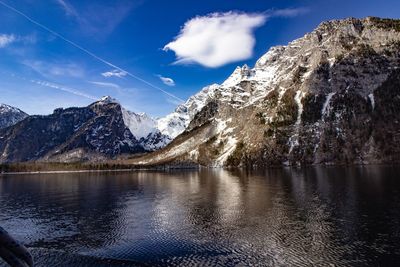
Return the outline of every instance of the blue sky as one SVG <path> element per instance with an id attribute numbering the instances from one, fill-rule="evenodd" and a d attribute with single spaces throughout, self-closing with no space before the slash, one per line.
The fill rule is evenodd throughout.
<path id="1" fill-rule="evenodd" d="M 400 2 L 395 0 L 378 1 L 324 0 L 295 1 L 283 0 L 206 0 L 199 1 L 166 0 L 120 0 L 110 1 L 66 0 L 0 0 L 0 86 L 0 102 L 18 107 L 30 114 L 50 114 L 56 107 L 84 106 L 105 95 L 111 95 L 132 111 L 145 112 L 153 116 L 162 116 L 172 111 L 181 99 L 185 100 L 206 85 L 223 82 L 238 65 L 251 65 L 273 45 L 284 44 L 313 30 L 321 21 L 340 18 L 374 16 L 400 18 Z M 52 33 L 35 23 L 39 23 L 57 34 Z M 13 11 L 2 4 L 12 6 Z M 29 20 L 18 12 L 28 15 Z"/>

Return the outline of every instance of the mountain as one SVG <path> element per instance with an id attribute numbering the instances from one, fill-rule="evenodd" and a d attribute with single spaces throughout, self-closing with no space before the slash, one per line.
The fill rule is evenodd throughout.
<path id="1" fill-rule="evenodd" d="M 0 129 L 8 127 L 13 125 L 24 119 L 29 115 L 19 109 L 5 104 L 0 104 Z"/>
<path id="2" fill-rule="evenodd" d="M 210 99 L 214 97 L 214 93 L 219 84 L 214 84 L 204 88 L 198 93 L 188 99 L 185 103 L 180 105 L 176 108 L 174 112 L 158 120 L 157 125 L 160 132 L 167 136 L 171 137 L 172 140 L 180 134 L 185 131 L 191 121 L 194 117 L 206 104 Z"/>
<path id="3" fill-rule="evenodd" d="M 113 158 L 136 165 L 181 164 L 212 166 L 257 166 L 315 164 L 356 164 L 400 162 L 400 20 L 369 17 L 364 19 L 349 19 L 324 22 L 313 31 L 285 46 L 273 47 L 257 61 L 254 67 L 247 66 L 237 67 L 224 83 L 207 86 L 167 116 L 156 120 L 143 113 L 138 114 L 125 109 L 114 99 L 105 97 L 87 107 L 59 109 L 49 116 L 29 116 L 18 110 L 5 105 L 0 109 L 0 162 L 41 161 L 98 161 Z M 123 160 L 128 155 L 137 155 L 133 159 Z"/>
<path id="4" fill-rule="evenodd" d="M 158 121 L 160 132 L 175 138 L 168 146 L 160 150 L 129 161 L 133 164 L 144 165 L 171 164 L 199 164 L 207 166 L 257 166 L 315 164 L 359 164 L 400 162 L 400 20 L 370 17 L 363 19 L 348 19 L 323 22 L 313 31 L 285 46 L 273 47 L 257 61 L 253 68 L 246 66 L 238 67 L 224 83 L 208 86 L 177 108 L 175 112 Z"/>
<path id="5" fill-rule="evenodd" d="M 42 161 L 59 161 L 63 162 L 82 161 L 97 161 L 115 157 L 124 154 L 130 154 L 143 153 L 151 150 L 169 139 L 161 134 L 155 126 L 156 122 L 144 114 L 136 114 L 125 109 L 115 100 L 110 97 L 106 97 L 86 107 L 78 108 L 56 109 L 53 114 L 46 116 L 30 116 L 14 126 L 0 130 L 0 162 L 20 162 L 37 160 Z"/>

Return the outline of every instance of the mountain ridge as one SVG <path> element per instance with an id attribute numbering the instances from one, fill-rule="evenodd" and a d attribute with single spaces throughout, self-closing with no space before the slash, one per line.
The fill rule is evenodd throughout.
<path id="1" fill-rule="evenodd" d="M 196 106 L 201 110 L 192 117 L 183 135 L 188 136 L 186 141 L 179 137 L 179 144 L 174 141 L 164 149 L 131 161 L 132 164 L 153 165 L 168 163 L 185 162 L 209 166 L 264 166 L 268 165 L 384 163 L 400 161 L 398 139 L 398 113 L 400 105 L 397 94 L 399 86 L 398 81 L 400 62 L 400 21 L 396 20 L 368 17 L 364 19 L 353 18 L 323 22 L 313 31 L 285 46 L 273 47 L 259 59 L 253 69 L 246 66 L 238 67 L 224 83 L 207 87 L 194 96 L 202 95 L 208 97 Z M 395 82 L 392 99 L 385 97 L 388 80 Z M 386 144 L 379 141 L 382 135 L 392 136 Z M 386 121 L 384 125 L 379 121 L 387 116 L 394 116 L 393 121 Z"/>
<path id="2" fill-rule="evenodd" d="M 7 128 L 0 129 L 0 162 L 50 161 L 61 162 L 88 161 L 100 161 L 126 154 L 145 153 L 165 143 L 169 138 L 161 135 L 157 129 L 149 128 L 137 130 L 142 125 L 153 123 L 152 119 L 145 114 L 137 114 L 129 111 L 122 107 L 118 101 L 106 95 L 99 100 L 85 107 L 57 108 L 51 115 L 39 115 L 27 116 Z"/>
<path id="3" fill-rule="evenodd" d="M 53 122 L 56 126 L 69 111 L 74 111 L 83 116 L 82 121 L 72 116 L 87 128 L 77 134 L 73 131 L 74 125 L 68 125 L 70 135 L 53 147 L 28 148 L 39 155 L 28 157 L 10 158 L 9 154 L 16 150 L 12 145 L 29 141 L 17 140 L 25 134 L 21 129 L 28 121 L 43 117 L 32 116 L 13 126 L 0 131 L 0 162 L 32 160 L 53 161 L 100 161 L 112 158 L 124 163 L 143 166 L 166 164 L 199 165 L 213 167 L 226 167 L 313 164 L 359 164 L 400 162 L 400 20 L 368 17 L 364 19 L 351 18 L 323 22 L 311 32 L 285 45 L 271 47 L 264 55 L 260 57 L 252 68 L 246 65 L 236 68 L 222 84 L 214 84 L 205 87 L 176 108 L 174 112 L 156 120 L 144 114 L 136 114 L 125 109 L 114 99 L 107 96 L 85 108 L 57 109 L 51 116 L 56 118 Z M 40 132 L 31 133 L 38 138 Z"/>

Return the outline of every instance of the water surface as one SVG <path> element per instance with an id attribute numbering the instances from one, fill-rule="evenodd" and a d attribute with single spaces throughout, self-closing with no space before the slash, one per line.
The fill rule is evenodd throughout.
<path id="1" fill-rule="evenodd" d="M 135 266 L 139 265 L 188 266 L 192 265 L 213 266 L 319 266 L 396 266 L 400 260 L 400 167 L 369 167 L 339 168 L 274 169 L 262 172 L 211 170 L 165 172 L 114 172 L 92 173 L 0 175 L 0 225 L 29 247 L 36 260 L 37 266 Z"/>

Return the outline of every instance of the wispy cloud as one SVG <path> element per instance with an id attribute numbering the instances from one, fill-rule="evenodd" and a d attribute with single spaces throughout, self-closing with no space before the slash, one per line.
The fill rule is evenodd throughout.
<path id="1" fill-rule="evenodd" d="M 65 92 L 75 95 L 93 100 L 98 100 L 98 98 L 94 96 L 87 94 L 79 90 L 69 87 L 46 81 L 38 80 L 30 80 L 31 82 L 39 85 L 51 88 Z"/>
<path id="2" fill-rule="evenodd" d="M 107 78 L 114 77 L 116 77 L 121 78 L 126 76 L 127 74 L 127 72 L 115 69 L 110 71 L 108 71 L 100 74 L 103 76 Z"/>
<path id="3" fill-rule="evenodd" d="M 272 10 L 268 11 L 267 13 L 269 17 L 294 17 L 305 14 L 309 12 L 309 9 L 304 7 L 299 7 L 301 8 L 291 8 Z"/>
<path id="4" fill-rule="evenodd" d="M 164 84 L 168 86 L 175 86 L 175 81 L 171 78 L 167 77 L 163 77 L 162 75 L 157 75 Z"/>
<path id="5" fill-rule="evenodd" d="M 56 0 L 56 1 L 64 10 L 66 15 L 68 16 L 79 17 L 78 13 L 77 12 L 74 7 L 67 2 L 68 1 L 60 0 Z"/>
<path id="6" fill-rule="evenodd" d="M 32 34 L 32 35 L 23 36 L 19 36 L 14 34 L 0 34 L 0 48 L 3 48 L 8 46 L 14 43 L 35 44 L 37 40 L 36 35 Z"/>
<path id="7" fill-rule="evenodd" d="M 305 9 L 282 9 L 280 10 L 272 10 L 261 13 L 246 13 L 240 12 L 212 13 L 205 16 L 199 16 L 189 20 L 185 23 L 180 32 L 173 41 L 164 46 L 163 50 L 175 52 L 177 59 L 175 64 L 187 64 L 196 63 L 208 67 L 219 67 L 226 64 L 250 58 L 252 56 L 255 43 L 254 30 L 263 25 L 270 17 L 292 17 L 303 13 Z"/>
<path id="8" fill-rule="evenodd" d="M 93 84 L 98 86 L 111 88 L 115 89 L 119 89 L 122 88 L 118 85 L 114 83 L 104 82 L 93 81 L 89 81 L 89 83 Z"/>
<path id="9" fill-rule="evenodd" d="M 140 1 L 119 0 L 113 1 L 109 1 L 104 3 L 94 2 L 90 2 L 79 9 L 75 7 L 67 0 L 55 0 L 64 11 L 67 16 L 73 18 L 80 26 L 81 30 L 87 34 L 94 35 L 98 35 L 99 37 L 106 36 L 114 31 L 114 30 L 131 11 L 136 6 L 142 2 Z"/>
<path id="10" fill-rule="evenodd" d="M 24 60 L 22 63 L 35 71 L 45 77 L 64 76 L 77 78 L 81 78 L 85 76 L 85 72 L 84 68 L 80 65 L 76 63 L 70 62 L 58 62 L 54 63 L 46 62 L 38 60 Z"/>
<path id="11" fill-rule="evenodd" d="M 175 95 L 171 93 L 136 75 L 108 61 L 92 52 L 73 41 L 56 32 L 45 25 L 37 21 L 23 12 L 1 1 L 0 0 L 0 5 L 1 5 L 12 11 L 17 14 L 26 19 L 36 26 L 48 32 L 64 41 L 70 45 L 78 49 L 91 57 L 104 64 L 122 73 L 124 73 L 130 77 L 135 79 L 152 88 L 158 90 L 162 92 L 170 97 L 174 98 L 184 103 L 184 100 Z M 138 0 L 138 4 L 142 1 Z"/>
<path id="12" fill-rule="evenodd" d="M 16 38 L 13 34 L 0 34 L 0 48 L 3 48 L 14 42 L 15 42 Z"/>

